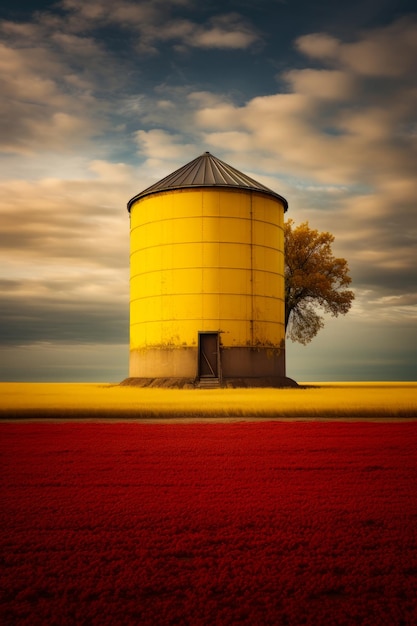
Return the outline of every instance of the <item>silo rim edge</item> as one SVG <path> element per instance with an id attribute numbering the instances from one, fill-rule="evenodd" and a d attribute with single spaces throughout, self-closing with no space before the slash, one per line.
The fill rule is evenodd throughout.
<path id="1" fill-rule="evenodd" d="M 259 195 L 265 195 L 274 198 L 282 203 L 284 208 L 284 214 L 288 209 L 288 201 L 281 195 L 271 190 L 261 190 L 257 188 L 233 186 L 225 184 L 226 185 L 213 184 L 215 185 L 190 185 L 186 186 L 182 185 L 161 189 L 141 192 L 130 199 L 127 204 L 127 209 L 130 214 L 132 206 L 138 201 L 147 197 L 168 193 L 171 191 L 190 190 L 213 189 L 226 189 L 229 191 L 234 191 L 243 192 L 247 191 Z"/>

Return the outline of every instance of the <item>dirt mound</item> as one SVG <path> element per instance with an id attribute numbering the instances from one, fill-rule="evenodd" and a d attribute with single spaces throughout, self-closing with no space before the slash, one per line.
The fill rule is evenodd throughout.
<path id="1" fill-rule="evenodd" d="M 291 388 L 298 387 L 297 382 L 290 378 L 286 377 L 265 377 L 261 378 L 224 378 L 218 386 L 224 388 Z M 199 387 L 199 380 L 192 378 L 176 378 L 172 377 L 162 378 L 137 378 L 131 377 L 123 380 L 119 385 L 123 386 L 148 387 L 165 388 L 192 389 Z"/>
<path id="2" fill-rule="evenodd" d="M 190 389 L 195 387 L 195 379 L 191 378 L 175 378 L 171 377 L 165 378 L 139 378 L 131 377 L 123 380 L 119 386 L 151 387 L 164 388 L 176 388 L 181 389 L 190 388 Z"/>

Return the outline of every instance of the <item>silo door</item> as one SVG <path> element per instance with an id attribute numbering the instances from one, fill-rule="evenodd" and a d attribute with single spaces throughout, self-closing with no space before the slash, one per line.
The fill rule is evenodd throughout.
<path id="1" fill-rule="evenodd" d="M 201 332 L 199 335 L 199 377 L 210 378 L 219 378 L 219 334 L 214 332 Z"/>

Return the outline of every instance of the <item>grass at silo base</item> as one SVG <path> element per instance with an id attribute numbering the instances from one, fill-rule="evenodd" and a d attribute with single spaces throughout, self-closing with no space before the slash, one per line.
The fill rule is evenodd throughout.
<path id="1" fill-rule="evenodd" d="M 382 418 L 417 418 L 417 382 L 367 382 L 363 383 L 302 383 L 299 388 L 283 389 L 171 389 L 130 387 L 116 384 L 80 383 L 0 383 L 0 419 L 46 418 L 55 419 L 189 419 L 279 418 L 283 419 Z"/>
<path id="2" fill-rule="evenodd" d="M 11 626 L 80 625 L 98 626 L 241 625 L 411 625 L 417 623 L 417 545 L 416 524 L 417 430 L 415 422 L 252 422 L 239 423 L 73 423 L 0 422 L 1 481 L 0 536 L 0 622 Z"/>

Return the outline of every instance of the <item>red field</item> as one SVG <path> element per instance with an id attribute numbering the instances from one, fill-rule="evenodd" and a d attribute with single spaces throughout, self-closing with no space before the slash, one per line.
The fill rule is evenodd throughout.
<path id="1" fill-rule="evenodd" d="M 43 423 L 0 424 L 1 450 L 1 547 L 0 622 L 7 625 L 193 625 L 366 625 L 410 626 L 417 624 L 417 423 L 300 423 L 260 422 L 235 424 Z"/>

